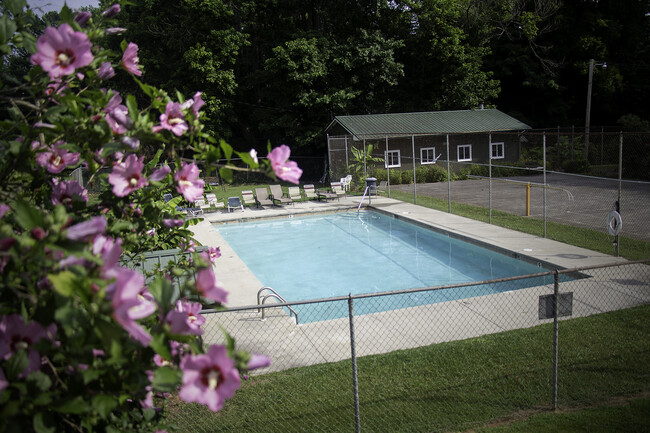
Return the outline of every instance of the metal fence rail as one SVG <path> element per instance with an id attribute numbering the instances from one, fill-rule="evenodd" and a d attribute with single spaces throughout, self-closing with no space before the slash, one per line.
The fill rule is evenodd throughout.
<path id="1" fill-rule="evenodd" d="M 240 392 L 246 397 L 229 400 L 223 412 L 214 417 L 202 407 L 170 399 L 169 415 L 184 431 L 327 432 L 373 432 L 414 431 L 416 425 L 429 431 L 464 430 L 525 410 L 572 406 L 602 402 L 609 397 L 642 393 L 650 389 L 648 328 L 638 324 L 638 310 L 650 303 L 650 260 L 545 272 L 533 275 L 449 286 L 237 308 L 221 311 L 206 311 L 205 344 L 225 343 L 220 327 L 229 330 L 242 350 L 271 355 L 272 365 L 260 372 Z M 299 326 L 287 309 L 290 305 L 300 316 Z M 462 417 L 458 414 L 475 412 L 477 406 L 483 409 L 472 418 Z M 614 341 L 607 328 L 617 328 Z M 618 374 L 622 368 L 627 372 L 623 381 Z M 267 391 L 267 383 L 281 384 Z M 251 396 L 267 404 L 253 404 Z M 258 308 L 266 309 L 264 321 Z"/>

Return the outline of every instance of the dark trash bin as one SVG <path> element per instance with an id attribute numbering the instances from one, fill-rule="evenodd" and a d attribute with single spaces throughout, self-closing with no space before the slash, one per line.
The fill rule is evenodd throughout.
<path id="1" fill-rule="evenodd" d="M 366 186 L 368 189 L 368 194 L 371 195 L 377 195 L 377 179 L 373 177 L 365 178 L 366 182 Z"/>

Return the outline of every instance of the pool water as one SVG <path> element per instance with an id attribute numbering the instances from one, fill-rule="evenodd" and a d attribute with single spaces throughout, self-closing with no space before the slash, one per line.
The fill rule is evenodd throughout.
<path id="1" fill-rule="evenodd" d="M 461 283 L 538 273 L 545 270 L 535 265 L 377 212 L 363 211 L 229 224 L 215 226 L 220 234 L 263 284 L 274 289 L 288 301 L 305 300 Z M 483 295 L 553 282 L 551 278 L 547 281 L 523 280 L 505 285 L 476 286 L 432 292 L 421 292 L 403 296 L 390 302 L 368 302 L 365 313 Z M 328 313 L 315 320 L 324 320 L 340 313 Z"/>

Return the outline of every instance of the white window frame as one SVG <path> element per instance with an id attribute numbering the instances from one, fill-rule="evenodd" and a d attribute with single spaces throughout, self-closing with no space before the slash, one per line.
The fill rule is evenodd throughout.
<path id="1" fill-rule="evenodd" d="M 385 168 L 394 168 L 401 167 L 401 163 L 400 150 L 387 150 L 389 151 L 385 151 Z M 392 163 L 395 158 L 396 158 L 397 163 L 395 164 L 390 164 L 389 166 L 389 159 Z M 393 156 L 388 156 L 391 155 Z"/>
<path id="2" fill-rule="evenodd" d="M 435 164 L 436 160 L 436 156 L 435 147 L 428 147 L 424 148 L 420 148 L 420 153 L 421 163 L 422 165 L 431 164 Z M 429 159 L 429 152 L 431 157 Z"/>
<path id="3" fill-rule="evenodd" d="M 457 161 L 460 162 L 472 161 L 472 145 L 470 144 L 467 144 L 463 145 L 458 145 L 457 148 Z M 461 159 L 460 154 L 460 150 L 462 149 L 468 149 L 469 151 L 469 158 L 465 158 Z"/>
<path id="4" fill-rule="evenodd" d="M 505 151 L 505 147 L 504 142 L 492 142 L 491 145 L 490 153 L 491 159 L 504 159 Z M 496 147 L 498 155 L 494 157 L 494 151 Z M 500 148 L 500 152 L 498 152 L 499 147 Z"/>

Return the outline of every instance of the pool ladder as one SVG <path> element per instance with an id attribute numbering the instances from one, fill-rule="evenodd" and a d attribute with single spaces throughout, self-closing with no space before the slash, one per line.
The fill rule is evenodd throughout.
<path id="1" fill-rule="evenodd" d="M 270 287 L 263 287 L 258 291 L 257 296 L 257 305 L 264 305 L 267 299 L 272 298 L 276 299 L 282 303 L 287 303 L 286 299 L 279 295 L 275 290 Z M 297 312 L 290 306 L 286 306 L 290 312 L 290 318 L 292 313 L 295 317 L 295 323 L 299 324 Z M 259 313 L 261 309 L 262 316 L 262 320 L 266 319 L 265 318 L 265 312 L 266 308 L 257 308 Z M 264 296 L 260 296 L 266 291 L 272 292 Z"/>

